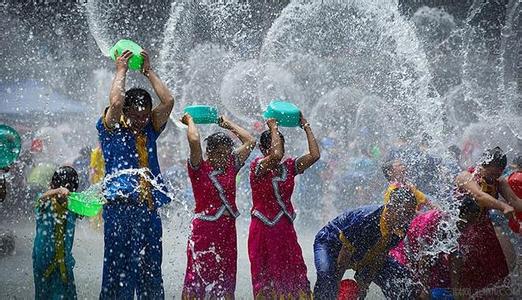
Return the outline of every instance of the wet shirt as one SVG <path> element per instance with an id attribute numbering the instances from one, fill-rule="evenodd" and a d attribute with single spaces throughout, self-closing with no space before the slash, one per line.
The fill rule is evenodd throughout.
<path id="1" fill-rule="evenodd" d="M 390 183 L 385 193 L 384 198 L 384 203 L 385 205 L 389 203 L 391 195 L 394 191 L 400 188 L 406 188 L 411 191 L 414 195 L 417 203 L 417 210 L 420 210 L 419 209 L 422 205 L 427 203 L 427 199 L 424 193 L 423 193 L 415 187 L 413 186 L 409 186 L 396 182 L 392 182 L 394 183 Z"/>
<path id="2" fill-rule="evenodd" d="M 236 175 L 242 166 L 237 155 L 233 154 L 229 156 L 226 166 L 223 170 L 214 169 L 208 160 L 203 160 L 197 168 L 191 165 L 190 160 L 187 164 L 188 172 L 192 185 L 195 201 L 195 208 L 196 218 L 210 221 L 214 221 L 220 218 L 227 211 L 231 216 L 236 217 L 240 215 L 236 206 Z"/>
<path id="3" fill-rule="evenodd" d="M 41 204 L 39 201 L 35 209 L 36 223 L 36 232 L 33 247 L 33 264 L 34 272 L 41 276 L 49 277 L 52 274 L 44 274 L 47 272 L 59 272 L 61 276 L 67 277 L 75 265 L 75 261 L 72 255 L 72 250 L 75 230 L 76 214 L 71 212 L 54 200 L 49 199 Z M 57 265 L 53 269 L 52 264 L 59 264 L 58 258 L 63 258 L 67 272 L 63 273 Z"/>
<path id="4" fill-rule="evenodd" d="M 291 201 L 291 197 L 293 193 L 295 184 L 295 177 L 297 173 L 296 166 L 294 158 L 288 158 L 281 163 L 276 170 L 269 171 L 261 175 L 257 175 L 260 161 L 263 157 L 258 157 L 250 164 L 250 181 L 252 192 L 253 206 L 251 211 L 253 216 L 258 218 L 267 225 L 272 226 L 276 224 L 281 218 L 286 217 L 292 222 L 295 218 L 295 212 Z"/>
<path id="5" fill-rule="evenodd" d="M 103 154 L 105 165 L 106 180 L 104 190 L 105 197 L 109 202 L 114 201 L 120 197 L 134 203 L 148 200 L 150 204 L 157 208 L 171 201 L 171 199 L 165 194 L 167 192 L 162 180 L 157 154 L 157 147 L 156 142 L 164 127 L 164 125 L 158 133 L 154 130 L 151 120 L 138 134 L 134 134 L 131 129 L 127 128 L 124 122 L 120 122 L 119 126 L 113 129 L 107 127 L 102 116 L 98 121 L 96 126 L 98 131 L 99 139 Z M 130 172 L 130 174 L 116 174 L 122 171 L 142 168 L 147 168 L 148 177 L 153 177 L 156 184 L 153 186 L 140 175 Z"/>
<path id="6" fill-rule="evenodd" d="M 368 205 L 353 210 L 349 210 L 345 212 L 331 221 L 326 225 L 327 231 L 334 235 L 333 238 L 335 238 L 351 252 L 352 258 L 356 265 L 361 263 L 367 264 L 374 258 L 379 255 L 386 253 L 398 244 L 402 238 L 394 234 L 388 233 L 383 215 L 385 207 L 382 205 Z M 405 231 L 407 226 L 403 230 Z"/>

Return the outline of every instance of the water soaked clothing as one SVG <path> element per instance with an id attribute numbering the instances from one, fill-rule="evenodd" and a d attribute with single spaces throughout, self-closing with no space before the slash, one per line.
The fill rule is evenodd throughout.
<path id="1" fill-rule="evenodd" d="M 464 229 L 459 238 L 459 247 L 463 257 L 463 264 L 461 269 L 464 270 L 460 276 L 460 283 L 461 287 L 473 292 L 480 290 L 505 278 L 509 273 L 505 257 L 491 221 L 488 215 L 489 209 L 482 209 L 479 219 L 474 223 Z M 473 167 L 467 170 L 473 175 L 473 179 L 479 184 L 483 192 L 487 193 L 498 200 L 498 182 L 491 184 L 487 183 Z M 456 187 L 455 191 L 456 200 L 471 196 L 466 191 Z"/>
<path id="2" fill-rule="evenodd" d="M 108 203 L 103 209 L 104 227 L 104 258 L 101 299 L 125 298 L 130 300 L 136 292 L 137 298 L 158 299 L 164 298 L 163 282 L 161 273 L 162 251 L 162 229 L 161 220 L 156 209 L 170 201 L 163 184 L 158 161 L 156 142 L 164 127 L 157 133 L 150 122 L 137 134 L 126 126 L 126 122 L 123 118 L 115 128 L 110 128 L 104 123 L 105 115 L 98 120 L 97 127 L 105 165 L 106 179 L 104 189 L 104 195 Z M 138 175 L 131 169 L 143 169 L 145 174 Z M 158 184 L 151 185 L 151 178 Z M 131 170 L 128 174 L 122 173 L 127 170 Z"/>
<path id="3" fill-rule="evenodd" d="M 202 161 L 198 167 L 193 167 L 189 162 L 187 167 L 195 198 L 195 216 L 192 222 L 191 231 L 187 246 L 187 265 L 185 276 L 182 299 L 233 299 L 236 285 L 237 255 L 237 240 L 235 220 L 239 213 L 236 206 L 236 176 L 241 166 L 238 155 L 234 154 L 228 158 L 227 166 L 222 170 L 214 169 L 209 161 Z"/>
<path id="4" fill-rule="evenodd" d="M 397 245 L 402 238 L 395 233 L 390 233 L 383 215 L 385 208 L 384 206 L 369 205 L 347 211 L 334 219 L 321 229 L 314 239 L 314 257 L 317 274 L 317 280 L 314 290 L 314 299 L 336 299 L 338 291 L 338 285 L 344 273 L 338 266 L 338 258 L 342 251 L 346 251 L 349 257 L 348 268 L 356 271 L 355 278 L 360 286 L 364 289 L 372 282 L 377 284 L 387 298 L 394 299 L 411 298 L 414 292 L 409 280 L 411 276 L 408 270 L 388 255 L 388 251 Z M 407 226 L 401 229 L 405 231 Z"/>
<path id="5" fill-rule="evenodd" d="M 32 254 L 33 262 L 33 270 L 35 289 L 35 299 L 76 299 L 77 297 L 73 269 L 75 265 L 75 261 L 72 255 L 72 251 L 75 229 L 75 224 L 77 215 L 69 211 L 55 199 L 50 199 L 42 203 L 39 201 L 35 209 L 36 219 L 36 231 Z"/>
<path id="6" fill-rule="evenodd" d="M 254 297 L 265 299 L 309 299 L 311 295 L 310 284 L 307 278 L 307 271 L 293 223 L 295 214 L 291 199 L 295 183 L 294 179 L 297 174 L 295 159 L 289 158 L 283 161 L 276 170 L 262 174 L 258 174 L 261 157 L 257 157 L 250 165 L 250 180 L 252 192 L 253 206 L 251 211 L 252 217 L 249 230 L 248 245 L 248 252 L 251 265 L 251 271 Z"/>

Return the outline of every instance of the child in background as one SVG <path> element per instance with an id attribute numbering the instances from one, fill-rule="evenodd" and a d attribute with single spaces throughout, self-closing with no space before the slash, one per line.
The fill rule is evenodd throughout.
<path id="1" fill-rule="evenodd" d="M 35 289 L 35 299 L 77 299 L 73 270 L 75 263 L 72 252 L 76 219 L 77 215 L 67 210 L 67 197 L 69 193 L 77 190 L 79 183 L 78 175 L 74 168 L 67 166 L 57 168 L 52 177 L 50 187 L 37 201 L 35 210 L 36 218 L 36 232 L 33 249 L 33 269 Z"/>
<path id="2" fill-rule="evenodd" d="M 400 188 L 405 188 L 411 191 L 415 197 L 417 204 L 417 210 L 420 210 L 424 208 L 431 209 L 435 208 L 428 200 L 425 194 L 418 189 L 412 184 L 408 180 L 406 177 L 407 169 L 405 165 L 398 159 L 391 159 L 382 164 L 382 170 L 385 177 L 389 184 L 385 193 L 384 198 L 384 203 L 385 205 L 389 202 L 392 192 Z"/>

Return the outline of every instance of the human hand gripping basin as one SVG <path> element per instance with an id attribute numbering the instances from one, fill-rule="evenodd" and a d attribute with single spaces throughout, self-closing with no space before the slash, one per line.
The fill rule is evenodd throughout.
<path id="1" fill-rule="evenodd" d="M 142 47 L 136 43 L 130 40 L 125 39 L 121 39 L 109 50 L 109 54 L 112 59 L 116 60 L 115 52 L 120 57 L 124 51 L 127 50 L 131 51 L 133 54 L 128 62 L 128 67 L 132 70 L 141 70 L 143 65 L 144 59 L 141 55 Z"/>
<path id="2" fill-rule="evenodd" d="M 194 105 L 185 107 L 184 112 L 190 115 L 196 124 L 209 124 L 218 123 L 219 115 L 218 117 L 218 112 L 217 108 L 211 106 L 205 105 Z"/>
<path id="3" fill-rule="evenodd" d="M 266 119 L 273 118 L 277 120 L 279 126 L 286 127 L 296 127 L 300 126 L 301 113 L 298 107 L 292 103 L 276 99 L 271 101 L 262 116 Z"/>

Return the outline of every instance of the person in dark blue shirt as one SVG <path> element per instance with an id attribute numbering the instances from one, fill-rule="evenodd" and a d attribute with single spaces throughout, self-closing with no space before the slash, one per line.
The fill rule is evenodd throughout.
<path id="1" fill-rule="evenodd" d="M 385 205 L 364 206 L 345 212 L 331 221 L 319 231 L 315 238 L 314 247 L 314 256 L 317 275 L 317 280 L 314 290 L 314 299 L 333 299 L 337 297 L 339 283 L 347 269 L 355 270 L 355 279 L 359 287 L 359 296 L 364 297 L 371 282 L 375 283 L 380 287 L 387 298 L 411 298 L 415 293 L 415 289 L 407 284 L 410 277 L 408 270 L 388 255 L 389 250 L 395 247 L 404 237 L 409 224 L 415 215 L 417 202 L 412 192 L 404 188 L 400 188 L 393 191 L 390 197 L 390 201 Z"/>
<path id="2" fill-rule="evenodd" d="M 110 102 L 96 126 L 104 159 L 106 176 L 103 183 L 104 193 L 107 203 L 103 208 L 104 228 L 104 257 L 101 299 L 132 299 L 136 293 L 138 299 L 164 299 L 163 281 L 161 272 L 162 254 L 162 224 L 157 209 L 170 201 L 163 183 L 158 160 L 156 141 L 164 129 L 174 104 L 173 97 L 168 89 L 151 68 L 147 52 L 142 51 L 141 55 L 144 59 L 142 74 L 148 78 L 161 103 L 153 108 L 151 95 L 145 89 L 133 88 L 125 91 L 125 81 L 128 68 L 128 61 L 133 54 L 129 51 L 125 51 L 116 60 L 116 74 L 113 81 L 109 97 Z"/>

